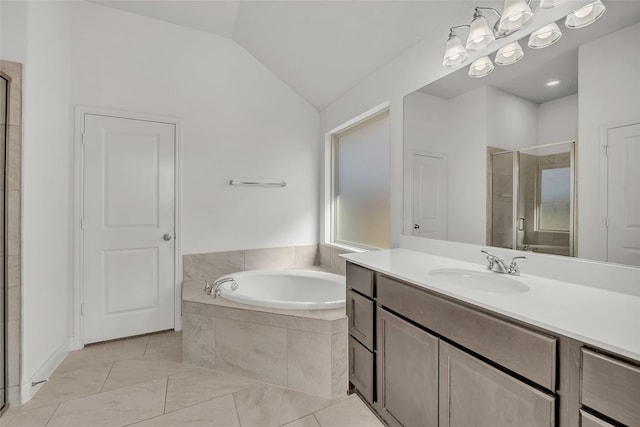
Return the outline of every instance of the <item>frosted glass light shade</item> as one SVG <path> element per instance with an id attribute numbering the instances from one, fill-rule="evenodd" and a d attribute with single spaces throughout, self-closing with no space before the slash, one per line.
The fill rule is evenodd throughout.
<path id="1" fill-rule="evenodd" d="M 504 7 L 498 26 L 498 32 L 505 34 L 509 34 L 522 28 L 530 22 L 533 17 L 533 13 L 527 2 L 520 0 L 505 0 Z"/>
<path id="2" fill-rule="evenodd" d="M 552 45 L 558 41 L 561 38 L 562 34 L 557 24 L 551 23 L 533 32 L 529 37 L 528 46 L 533 49 L 541 49 Z"/>
<path id="3" fill-rule="evenodd" d="M 477 51 L 485 48 L 495 41 L 495 37 L 484 16 L 480 15 L 474 18 L 470 26 L 470 30 L 467 41 L 466 49 L 470 51 Z"/>
<path id="4" fill-rule="evenodd" d="M 548 9 L 554 8 L 559 6 L 565 3 L 568 0 L 542 0 L 541 4 L 541 8 Z"/>
<path id="5" fill-rule="evenodd" d="M 469 56 L 466 50 L 463 46 L 461 41 L 459 37 L 455 35 L 451 35 L 446 43 L 446 47 L 443 62 L 443 66 L 451 68 L 461 65 L 467 61 Z"/>
<path id="6" fill-rule="evenodd" d="M 524 53 L 521 47 L 517 41 L 516 41 L 503 47 L 498 50 L 495 59 L 495 63 L 499 65 L 509 65 L 519 61 L 522 57 L 523 59 Z"/>
<path id="7" fill-rule="evenodd" d="M 472 63 L 469 70 L 468 75 L 473 78 L 481 78 L 486 76 L 490 74 L 494 70 L 494 66 L 488 55 L 477 60 Z"/>
<path id="8" fill-rule="evenodd" d="M 591 24 L 601 17 L 605 13 L 606 9 L 601 0 L 598 0 L 577 10 L 566 17 L 565 24 L 566 27 L 572 29 L 581 28 Z"/>

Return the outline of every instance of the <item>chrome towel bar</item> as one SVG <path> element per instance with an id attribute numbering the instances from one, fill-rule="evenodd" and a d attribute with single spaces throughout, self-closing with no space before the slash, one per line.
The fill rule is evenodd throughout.
<path id="1" fill-rule="evenodd" d="M 260 182 L 242 181 L 230 180 L 228 184 L 232 186 L 237 185 L 260 186 L 269 186 L 284 187 L 288 184 L 285 182 Z"/>

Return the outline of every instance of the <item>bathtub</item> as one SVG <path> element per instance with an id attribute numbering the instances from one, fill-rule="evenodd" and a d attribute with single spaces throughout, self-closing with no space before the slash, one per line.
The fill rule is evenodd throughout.
<path id="1" fill-rule="evenodd" d="M 252 270 L 225 275 L 217 279 L 233 278 L 234 282 L 226 282 L 220 288 L 222 297 L 239 303 L 269 308 L 299 310 L 317 310 L 341 308 L 345 306 L 345 277 L 330 273 L 305 270 Z"/>

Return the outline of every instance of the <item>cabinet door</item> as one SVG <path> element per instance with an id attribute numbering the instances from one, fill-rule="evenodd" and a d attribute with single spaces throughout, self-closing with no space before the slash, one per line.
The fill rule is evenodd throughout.
<path id="1" fill-rule="evenodd" d="M 348 318 L 349 333 L 369 349 L 373 352 L 374 336 L 374 330 L 373 326 L 374 322 L 374 302 L 371 300 L 353 291 L 349 290 L 347 292 L 346 310 Z"/>
<path id="2" fill-rule="evenodd" d="M 438 339 L 383 309 L 378 306 L 377 311 L 377 410 L 391 427 L 437 426 L 438 417 Z"/>
<path id="3" fill-rule="evenodd" d="M 440 427 L 549 427 L 555 425 L 555 398 L 540 391 L 448 344 L 440 342 Z"/>
<path id="4" fill-rule="evenodd" d="M 349 380 L 357 390 L 368 402 L 373 404 L 374 400 L 374 354 L 370 351 L 350 335 L 349 340 Z"/>

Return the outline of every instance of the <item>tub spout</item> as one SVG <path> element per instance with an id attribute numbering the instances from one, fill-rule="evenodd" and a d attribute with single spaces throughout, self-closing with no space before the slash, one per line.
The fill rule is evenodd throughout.
<path id="1" fill-rule="evenodd" d="M 208 295 L 213 295 L 215 299 L 221 295 L 220 287 L 225 283 L 229 282 L 233 282 L 231 286 L 233 290 L 237 289 L 239 285 L 235 281 L 232 277 L 223 278 L 218 280 L 214 282 L 205 281 L 206 283 L 205 290 Z"/>

